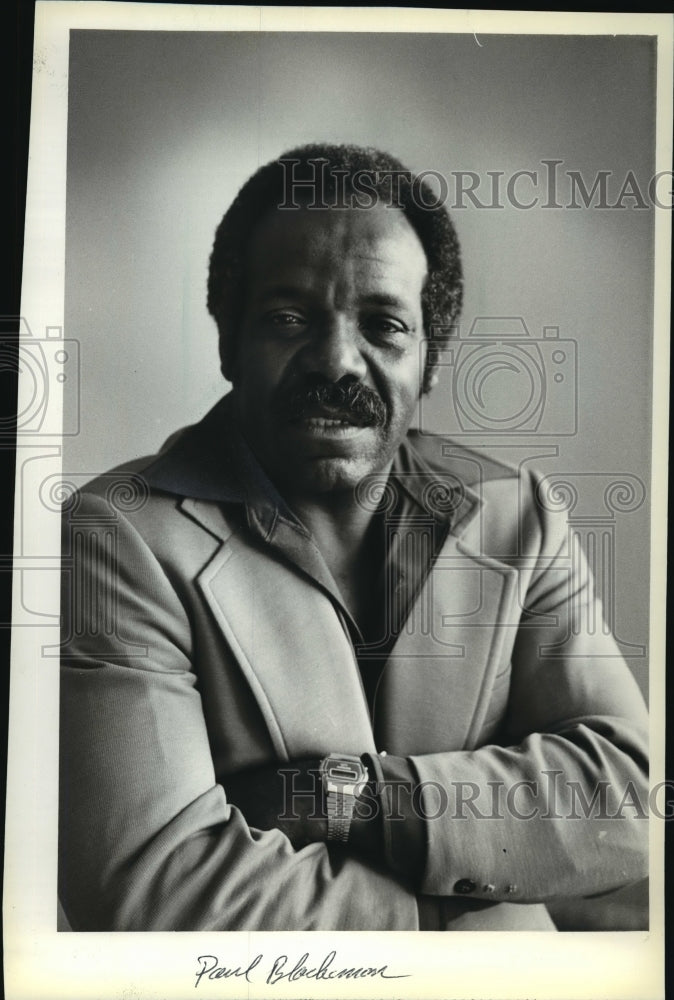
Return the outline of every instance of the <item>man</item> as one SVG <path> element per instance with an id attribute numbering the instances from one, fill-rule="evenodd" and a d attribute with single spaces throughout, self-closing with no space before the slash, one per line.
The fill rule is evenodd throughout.
<path id="1" fill-rule="evenodd" d="M 638 690 L 610 637 L 585 625 L 596 598 L 584 563 L 570 571 L 566 524 L 539 503 L 535 478 L 436 438 L 408 432 L 419 399 L 436 381 L 435 341 L 449 333 L 461 306 L 461 268 L 453 224 L 427 187 L 386 154 L 352 147 L 310 146 L 269 164 L 248 181 L 219 225 L 209 270 L 209 307 L 218 324 L 223 372 L 234 388 L 200 423 L 173 437 L 161 453 L 100 478 L 71 500 L 66 513 L 61 765 L 60 896 L 73 929 L 553 929 L 544 901 L 610 891 L 645 875 L 646 824 L 620 805 L 645 790 L 646 715 Z M 599 794 L 600 806 L 578 813 L 578 803 Z"/>

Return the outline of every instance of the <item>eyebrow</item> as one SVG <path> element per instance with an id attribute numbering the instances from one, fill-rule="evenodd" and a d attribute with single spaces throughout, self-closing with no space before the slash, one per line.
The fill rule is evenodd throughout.
<path id="1" fill-rule="evenodd" d="M 313 293 L 312 289 L 294 285 L 274 285 L 262 290 L 261 297 L 262 302 L 277 298 L 288 299 L 312 297 Z M 410 305 L 394 294 L 374 291 L 362 297 L 361 304 L 396 308 L 408 310 Z"/>
<path id="2" fill-rule="evenodd" d="M 310 290 L 298 286 L 284 285 L 272 285 L 261 290 L 260 299 L 265 301 L 277 298 L 291 298 L 306 297 Z"/>
<path id="3" fill-rule="evenodd" d="M 397 296 L 393 294 L 372 292 L 364 297 L 363 303 L 382 306 L 390 306 L 398 308 L 409 308 L 408 304 L 406 303 Z"/>

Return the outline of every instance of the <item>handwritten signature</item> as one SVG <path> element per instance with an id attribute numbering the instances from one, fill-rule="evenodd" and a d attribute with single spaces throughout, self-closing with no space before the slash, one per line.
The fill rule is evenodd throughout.
<path id="1" fill-rule="evenodd" d="M 282 954 L 273 959 L 266 975 L 265 984 L 273 985 L 283 981 L 295 982 L 301 979 L 329 980 L 338 979 L 354 979 L 373 978 L 390 979 L 409 978 L 408 974 L 392 974 L 387 971 L 389 965 L 385 964 L 379 967 L 359 966 L 336 967 L 337 952 L 331 950 L 317 966 L 306 951 L 293 965 L 287 954 Z M 264 954 L 258 954 L 246 965 L 227 966 L 220 963 L 220 959 L 213 955 L 202 955 L 197 958 L 200 968 L 196 974 L 195 988 L 199 986 L 202 978 L 215 979 L 244 978 L 247 983 L 253 983 L 252 973 L 264 962 Z M 258 975 L 265 975 L 264 969 L 260 969 Z"/>

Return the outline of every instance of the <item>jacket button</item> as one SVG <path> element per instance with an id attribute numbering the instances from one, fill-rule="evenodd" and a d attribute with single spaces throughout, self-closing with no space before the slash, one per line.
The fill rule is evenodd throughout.
<path id="1" fill-rule="evenodd" d="M 457 881 L 454 886 L 454 892 L 458 894 L 468 894 L 474 892 L 476 888 L 476 884 L 472 879 L 464 878 Z"/>

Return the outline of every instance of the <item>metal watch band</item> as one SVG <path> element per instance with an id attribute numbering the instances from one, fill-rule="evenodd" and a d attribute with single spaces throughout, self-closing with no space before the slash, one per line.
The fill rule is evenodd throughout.
<path id="1" fill-rule="evenodd" d="M 343 754 L 330 754 L 322 760 L 320 769 L 323 785 L 328 823 L 327 840 L 347 843 L 354 810 L 356 797 L 360 792 L 368 779 L 368 772 L 360 757 Z"/>
<path id="2" fill-rule="evenodd" d="M 353 796 L 334 791 L 329 791 L 326 798 L 326 806 L 328 822 L 328 840 L 333 841 L 347 842 L 354 809 L 355 801 Z"/>

